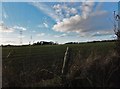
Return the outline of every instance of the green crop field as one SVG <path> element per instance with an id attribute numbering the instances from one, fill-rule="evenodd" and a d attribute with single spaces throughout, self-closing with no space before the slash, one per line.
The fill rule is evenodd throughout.
<path id="1" fill-rule="evenodd" d="M 78 77 L 80 77 L 80 79 L 78 80 L 85 81 L 89 81 L 87 82 L 89 83 L 85 82 L 85 85 L 84 82 L 80 83 L 82 87 L 83 86 L 86 85 L 91 86 L 109 86 L 111 82 L 109 84 L 108 81 L 109 78 L 105 77 L 110 75 L 106 73 L 111 72 L 107 69 L 103 70 L 105 66 L 105 68 L 107 68 L 106 65 L 108 65 L 110 69 L 113 64 L 112 64 L 107 60 L 111 60 L 117 57 L 113 55 L 116 53 L 114 52 L 115 44 L 114 42 L 99 42 L 95 43 L 88 43 L 74 44 L 54 45 L 31 46 L 13 47 L 3 47 L 2 50 L 2 59 L 3 83 L 3 87 L 10 87 L 8 86 L 14 87 L 12 86 L 31 87 L 50 86 L 62 86 L 61 72 L 64 56 L 65 52 L 67 47 L 69 47 L 69 56 L 70 64 L 68 69 L 68 73 L 67 73 L 69 76 L 68 80 L 73 81 Z M 97 69 L 98 66 L 102 66 L 101 67 Z M 95 73 L 91 73 L 92 70 Z M 94 77 L 95 78 L 97 79 L 95 81 Z M 99 70 L 101 70 L 100 72 L 99 74 Z M 96 78 L 97 75 L 98 78 Z M 88 72 L 83 72 L 86 71 Z M 102 75 L 101 73 L 102 70 Z M 100 80 L 99 78 L 100 75 Z M 104 74 L 103 72 L 104 70 Z"/>

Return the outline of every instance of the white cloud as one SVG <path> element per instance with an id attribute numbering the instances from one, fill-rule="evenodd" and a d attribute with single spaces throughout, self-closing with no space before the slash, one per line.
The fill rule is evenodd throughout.
<path id="1" fill-rule="evenodd" d="M 26 36 L 18 36 L 18 38 L 24 38 Z"/>
<path id="2" fill-rule="evenodd" d="M 43 3 L 32 3 L 32 5 L 36 7 L 40 10 L 42 11 L 55 20 L 56 20 L 56 24 L 54 25 L 52 29 L 55 31 L 61 32 L 65 32 L 67 33 L 71 32 L 75 32 L 79 34 L 81 35 L 79 36 L 82 36 L 91 35 L 91 36 L 96 34 L 97 36 L 98 34 L 95 33 L 100 32 L 100 35 L 99 36 L 103 34 L 105 35 L 102 31 L 104 30 L 109 33 L 106 33 L 106 35 L 109 34 L 111 27 L 108 18 L 107 20 L 108 15 L 109 15 L 107 11 L 105 11 L 101 10 L 102 3 L 96 4 L 96 6 L 94 6 L 95 4 L 94 0 L 88 1 L 90 0 L 85 0 L 87 1 L 82 2 L 82 5 L 80 2 L 80 8 L 75 8 L 71 6 L 68 5 L 70 4 L 57 4 L 52 7 L 54 8 L 52 8 L 48 6 Z M 48 24 L 47 23 L 43 23 L 43 25 L 39 25 L 38 27 L 43 27 L 43 26 L 47 28 L 48 28 Z M 56 37 L 62 37 L 62 35 L 57 36 L 56 34 Z M 81 12 L 81 13 L 77 10 L 79 9 Z"/>
<path id="3" fill-rule="evenodd" d="M 59 38 L 60 37 L 64 37 L 68 35 L 66 34 L 62 34 L 61 35 L 57 35 L 53 36 Z"/>
<path id="4" fill-rule="evenodd" d="M 0 32 L 6 33 L 10 33 L 14 32 L 14 29 L 6 26 L 5 27 L 4 23 L 0 23 Z"/>
<path id="5" fill-rule="evenodd" d="M 82 11 L 82 16 L 85 20 L 87 18 L 92 11 L 93 10 L 94 2 L 93 1 L 95 0 L 91 0 L 92 2 L 87 1 L 82 3 L 81 9 Z"/>
<path id="6" fill-rule="evenodd" d="M 100 31 L 92 34 L 93 38 L 95 36 L 102 36 L 113 35 L 113 31 Z"/>
<path id="7" fill-rule="evenodd" d="M 7 44 L 13 44 L 17 42 L 13 41 L 5 41 L 2 43 Z"/>
<path id="8" fill-rule="evenodd" d="M 40 37 L 45 35 L 45 33 L 38 33 L 40 34 L 36 34 L 36 36 Z"/>
<path id="9" fill-rule="evenodd" d="M 47 23 L 43 23 L 46 28 L 48 28 L 48 24 Z"/>
<path id="10" fill-rule="evenodd" d="M 19 26 L 15 26 L 12 28 L 16 29 L 26 31 L 27 29 L 23 27 Z"/>
<path id="11" fill-rule="evenodd" d="M 101 12 L 96 12 L 90 15 L 89 18 L 85 19 L 81 16 L 80 15 L 76 15 L 66 19 L 63 19 L 63 21 L 58 23 L 53 26 L 53 28 L 55 31 L 62 32 L 72 32 L 81 33 L 95 31 L 101 30 L 105 30 L 107 28 L 103 29 L 105 28 L 101 28 L 104 26 L 105 27 L 104 25 L 108 25 L 108 23 L 106 23 L 106 18 L 108 15 L 108 13 L 104 11 L 99 11 Z"/>
<path id="12" fill-rule="evenodd" d="M 62 12 L 62 6 L 59 4 L 55 5 L 54 4 L 53 8 L 55 11 L 55 13 L 58 17 L 59 15 L 60 20 L 59 21 L 62 19 L 63 19 L 64 16 Z"/>
<path id="13" fill-rule="evenodd" d="M 59 21 L 59 17 L 55 14 L 54 10 L 50 7 L 41 2 L 34 2 L 30 3 L 30 4 L 36 7 L 41 11 L 42 11 L 46 14 L 52 18 L 56 21 Z"/>
<path id="14" fill-rule="evenodd" d="M 83 2 L 81 6 L 81 11 L 82 11 L 81 15 L 77 14 L 68 18 L 64 18 L 61 22 L 57 22 L 53 27 L 52 29 L 59 32 L 67 32 L 67 33 L 71 32 L 75 32 L 79 34 L 81 35 L 79 36 L 83 36 L 82 37 L 87 35 L 88 36 L 92 36 L 94 33 L 94 35 L 96 34 L 97 36 L 96 32 L 101 32 L 99 33 L 102 37 L 102 33 L 103 35 L 107 35 L 112 34 L 111 29 L 112 31 L 112 27 L 110 22 L 108 18 L 109 14 L 107 11 L 101 10 L 100 11 L 101 4 L 101 2 L 99 6 L 99 3 L 97 7 L 96 5 L 97 9 L 96 7 L 97 10 L 93 11 L 94 6 L 94 2 Z M 103 32 L 107 32 L 108 33 L 103 33 Z M 99 11 L 98 9 L 99 7 Z"/>
<path id="15" fill-rule="evenodd" d="M 75 27 L 79 21 L 81 21 L 81 17 L 79 15 L 76 15 L 70 18 L 63 19 L 63 21 L 62 22 L 59 22 L 56 25 L 55 24 L 53 28 L 55 31 L 59 31 L 59 32 L 75 32 L 75 31 L 78 31 L 78 29 Z M 76 28 L 76 29 L 73 29 L 73 28 Z M 79 29 L 80 30 L 80 29 Z"/>
<path id="16" fill-rule="evenodd" d="M 61 9 L 61 5 L 59 4 L 55 5 L 52 7 L 55 9 Z"/>
<path id="17" fill-rule="evenodd" d="M 70 11 L 71 13 L 76 14 L 77 12 L 78 11 L 74 8 L 71 8 Z"/>
<path id="18" fill-rule="evenodd" d="M 70 15 L 74 15 L 78 13 L 77 9 L 72 7 L 70 7 L 64 4 L 65 5 L 59 4 L 55 5 L 54 4 L 53 9 L 54 9 L 56 13 L 61 19 L 70 17 Z"/>
<path id="19" fill-rule="evenodd" d="M 3 33 L 7 32 L 5 33 L 11 33 L 15 31 L 16 29 L 23 30 L 23 31 L 28 30 L 26 28 L 18 26 L 10 27 L 6 26 L 3 22 L 0 22 L 0 32 L 5 32 Z"/>
<path id="20" fill-rule="evenodd" d="M 7 19 L 8 17 L 8 16 L 4 8 L 2 9 L 3 13 L 3 18 Z"/>
<path id="21" fill-rule="evenodd" d="M 41 28 L 49 28 L 48 24 L 44 22 L 43 24 L 40 24 L 36 27 Z"/>
<path id="22" fill-rule="evenodd" d="M 3 16 L 6 20 L 8 17 L 8 16 L 5 11 L 3 14 Z"/>

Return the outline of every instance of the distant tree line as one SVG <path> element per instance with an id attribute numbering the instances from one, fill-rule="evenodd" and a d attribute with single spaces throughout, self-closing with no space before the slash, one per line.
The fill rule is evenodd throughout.
<path id="1" fill-rule="evenodd" d="M 81 42 L 67 42 L 69 43 L 64 43 L 67 44 L 79 44 Z"/>
<path id="2" fill-rule="evenodd" d="M 117 40 L 107 40 L 97 41 L 83 42 L 69 42 L 64 44 L 76 44 L 87 43 L 91 43 L 104 42 L 117 42 L 119 40 L 115 39 Z M 32 44 L 33 46 L 36 45 L 58 45 L 58 43 L 56 42 L 49 41 L 51 42 L 43 41 L 39 41 L 37 42 Z M 21 47 L 20 45 L 13 45 L 7 44 L 9 45 L 0 45 L 3 47 L 16 47 L 20 46 Z M 29 46 L 27 45 L 21 45 L 24 46 Z M 30 44 L 29 43 L 29 45 L 30 45 Z"/>
<path id="3" fill-rule="evenodd" d="M 86 42 L 88 43 L 92 43 L 103 42 L 116 42 L 118 40 L 104 40 L 100 41 L 96 41 Z"/>
<path id="4" fill-rule="evenodd" d="M 85 42 L 81 42 L 84 43 L 91 43 L 104 42 L 116 42 L 118 40 L 103 40 L 101 41 L 95 41 Z M 67 43 L 64 44 L 80 44 L 82 43 L 80 42 L 69 42 Z"/>
<path id="5" fill-rule="evenodd" d="M 59 44 L 51 41 L 49 42 L 45 41 L 41 41 L 39 42 L 33 43 L 33 45 L 56 45 Z"/>
<path id="6" fill-rule="evenodd" d="M 30 46 L 34 45 L 32 46 L 37 45 L 58 45 L 58 43 L 56 42 L 49 41 L 51 42 L 43 41 L 39 41 L 37 42 L 32 44 L 20 45 L 10 45 L 12 44 L 4 45 L 0 45 L 2 47 L 18 47 L 32 45 Z"/>

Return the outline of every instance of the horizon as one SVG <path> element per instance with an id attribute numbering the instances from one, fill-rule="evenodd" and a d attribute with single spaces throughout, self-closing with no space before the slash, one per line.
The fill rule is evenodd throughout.
<path id="1" fill-rule="evenodd" d="M 114 21 L 113 12 L 118 10 L 118 2 L 89 2 L 85 1 L 87 2 L 39 2 L 3 2 L 0 4 L 2 7 L 2 16 L 1 14 L 2 20 L 0 20 L 0 34 L 2 34 L 1 38 L 0 43 L 4 45 L 10 44 L 13 45 L 28 44 L 31 42 L 35 42 L 43 40 L 44 41 L 50 41 L 57 42 L 61 44 L 63 44 L 69 42 L 84 42 L 93 41 L 106 40 L 110 40 L 115 39 L 115 35 L 113 29 L 113 23 Z M 19 32 L 22 31 L 22 33 Z"/>
<path id="2" fill-rule="evenodd" d="M 113 39 L 109 40 L 96 40 L 92 41 L 80 42 L 71 42 L 61 43 L 63 44 L 51 41 L 44 41 L 45 42 L 49 42 L 47 43 L 52 42 L 55 44 L 47 44 L 48 45 L 59 45 L 72 44 L 79 44 L 86 43 L 90 43 L 103 42 L 113 42 L 117 40 L 118 39 Z M 30 43 L 32 44 L 4 44 L 6 45 L 2 44 L 0 46 L 10 46 L 8 45 L 13 46 L 24 46 L 35 45 L 35 43 Z M 43 42 L 41 41 L 37 41 L 39 42 Z M 46 44 L 42 44 L 45 45 L 46 45 Z M 39 45 L 40 45 L 40 44 L 39 43 Z M 36 42 L 36 43 L 37 43 L 37 42 Z"/>

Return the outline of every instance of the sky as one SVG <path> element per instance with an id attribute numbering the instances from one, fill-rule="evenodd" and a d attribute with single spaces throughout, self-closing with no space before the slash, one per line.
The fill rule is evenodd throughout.
<path id="1" fill-rule="evenodd" d="M 117 3 L 118 2 L 88 2 L 87 0 L 84 2 L 4 2 L 0 3 L 1 8 L 3 9 L 0 9 L 2 19 L 0 19 L 0 44 L 5 44 L 3 45 L 9 44 L 20 45 L 22 41 L 22 44 L 27 44 L 31 43 L 31 44 L 38 41 L 50 41 L 57 42 L 61 44 L 68 42 L 83 42 L 99 40 L 106 40 L 115 39 L 113 28 L 114 23 L 113 25 L 114 20 L 113 16 L 113 12 L 118 10 Z"/>

